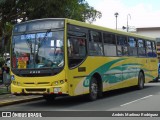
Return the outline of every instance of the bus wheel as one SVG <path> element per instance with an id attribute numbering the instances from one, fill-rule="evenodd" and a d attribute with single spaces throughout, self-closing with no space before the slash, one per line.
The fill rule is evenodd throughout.
<path id="1" fill-rule="evenodd" d="M 43 97 L 46 101 L 50 103 L 54 101 L 55 99 L 55 95 L 43 95 Z"/>
<path id="2" fill-rule="evenodd" d="M 90 82 L 89 90 L 89 94 L 88 97 L 89 95 L 89 100 L 93 101 L 97 99 L 98 95 L 98 86 L 96 78 L 93 77 Z"/>
<path id="3" fill-rule="evenodd" d="M 137 88 L 140 90 L 144 88 L 144 83 L 145 79 L 144 81 L 144 76 L 142 72 L 140 72 L 138 76 L 138 83 Z"/>

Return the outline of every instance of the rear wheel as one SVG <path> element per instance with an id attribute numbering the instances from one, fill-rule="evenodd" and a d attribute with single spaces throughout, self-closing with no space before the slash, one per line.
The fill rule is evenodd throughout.
<path id="1" fill-rule="evenodd" d="M 89 100 L 93 101 L 97 99 L 98 95 L 98 86 L 96 78 L 93 77 L 90 82 L 89 90 L 89 94 L 88 97 L 89 95 Z"/>
<path id="2" fill-rule="evenodd" d="M 144 80 L 144 75 L 141 71 L 138 76 L 138 83 L 137 88 L 140 90 L 144 88 L 144 84 L 145 78 Z"/>
<path id="3" fill-rule="evenodd" d="M 55 95 L 43 95 L 43 97 L 46 101 L 50 103 L 54 101 L 55 99 Z"/>

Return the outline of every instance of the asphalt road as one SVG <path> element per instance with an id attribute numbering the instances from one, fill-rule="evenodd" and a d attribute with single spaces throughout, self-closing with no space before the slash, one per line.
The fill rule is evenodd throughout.
<path id="1" fill-rule="evenodd" d="M 11 111 L 9 110 L 18 111 L 26 111 L 24 110 L 33 111 L 37 111 L 41 110 L 46 111 L 82 111 L 109 111 L 160 111 L 160 82 L 156 83 L 149 83 L 145 84 L 145 88 L 142 90 L 136 90 L 135 88 L 131 88 L 116 90 L 104 93 L 104 94 L 103 98 L 97 100 L 92 102 L 89 102 L 85 96 L 71 97 L 60 97 L 56 99 L 53 103 L 48 103 L 44 100 L 35 101 L 31 102 L 18 104 L 14 105 L 6 106 L 0 108 L 0 111 Z"/>
<path id="2" fill-rule="evenodd" d="M 156 83 L 149 83 L 145 84 L 145 88 L 142 90 L 137 90 L 134 88 L 129 88 L 117 90 L 112 91 L 104 93 L 104 97 L 93 102 L 88 102 L 85 96 L 71 97 L 60 97 L 56 99 L 53 103 L 48 103 L 44 100 L 40 100 L 31 102 L 18 104 L 14 105 L 6 106 L 0 108 L 0 111 L 160 111 L 160 82 Z M 114 118 L 114 120 L 119 120 L 116 118 Z"/>

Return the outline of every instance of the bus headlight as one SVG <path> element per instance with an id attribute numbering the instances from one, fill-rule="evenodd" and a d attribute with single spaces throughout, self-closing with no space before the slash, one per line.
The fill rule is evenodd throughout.
<path id="1" fill-rule="evenodd" d="M 62 88 L 58 87 L 53 89 L 54 93 L 57 93 L 61 91 L 61 89 Z"/>
<path id="2" fill-rule="evenodd" d="M 58 81 L 55 81 L 54 84 L 57 85 L 58 85 Z"/>
<path id="3" fill-rule="evenodd" d="M 60 80 L 60 83 L 63 84 L 64 82 L 64 80 Z"/>

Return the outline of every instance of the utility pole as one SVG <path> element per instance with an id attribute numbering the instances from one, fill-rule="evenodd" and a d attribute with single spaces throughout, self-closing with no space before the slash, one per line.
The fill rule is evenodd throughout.
<path id="1" fill-rule="evenodd" d="M 128 20 L 128 16 L 129 16 L 131 20 L 131 15 L 129 13 L 127 16 L 127 33 L 129 30 Z"/>
<path id="2" fill-rule="evenodd" d="M 117 29 L 117 18 L 119 14 L 117 11 L 114 15 L 115 15 L 116 19 L 116 31 Z"/>

